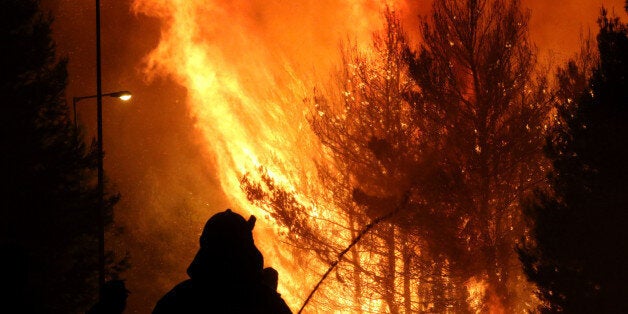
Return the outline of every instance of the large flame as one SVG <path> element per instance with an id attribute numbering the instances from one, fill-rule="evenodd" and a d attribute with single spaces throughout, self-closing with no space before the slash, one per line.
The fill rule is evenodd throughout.
<path id="1" fill-rule="evenodd" d="M 324 81 L 339 59 L 339 43 L 348 39 L 365 46 L 370 45 L 372 33 L 382 27 L 382 13 L 387 5 L 402 9 L 410 8 L 402 1 L 352 0 L 341 1 L 327 0 L 314 0 L 290 2 L 275 0 L 207 0 L 203 1 L 181 0 L 134 0 L 133 11 L 159 18 L 163 23 L 161 39 L 158 46 L 146 59 L 146 75 L 168 75 L 187 89 L 190 114 L 196 119 L 196 127 L 203 136 L 206 157 L 215 161 L 221 185 L 236 210 L 264 217 L 268 216 L 250 204 L 240 186 L 240 178 L 246 174 L 255 178 L 260 176 L 259 169 L 263 166 L 266 174 L 288 191 L 297 191 L 297 196 L 319 188 L 314 161 L 322 158 L 320 144 L 310 129 L 306 116 L 309 109 L 304 104 L 303 99 L 310 97 L 318 81 Z M 299 307 L 317 277 L 312 273 L 304 273 L 291 259 L 281 255 L 282 247 L 272 242 L 279 231 L 269 217 L 257 227 L 256 239 L 264 254 L 268 265 L 278 268 L 280 275 L 280 291 L 293 310 Z M 488 293 L 486 282 L 480 278 L 467 282 L 468 302 L 473 308 L 481 309 Z M 363 310 L 381 309 L 381 300 L 372 300 L 372 304 L 362 304 Z M 497 313 L 501 311 L 498 301 L 488 300 L 488 308 Z M 415 6 L 430 7 L 428 0 Z M 418 8 L 414 7 L 404 13 L 415 12 Z M 318 215 L 315 205 L 311 215 Z"/>
<path id="2" fill-rule="evenodd" d="M 167 74 L 187 88 L 189 108 L 206 143 L 208 158 L 215 159 L 221 184 L 236 209 L 264 217 L 264 213 L 250 205 L 240 187 L 239 179 L 245 174 L 256 174 L 260 166 L 264 167 L 272 178 L 290 191 L 306 191 L 317 185 L 313 159 L 317 158 L 320 150 L 306 119 L 306 110 L 303 101 L 311 92 L 318 76 L 327 75 L 338 58 L 339 43 L 348 36 L 360 43 L 369 43 L 373 31 L 381 26 L 381 12 L 386 4 L 378 1 L 359 0 L 338 2 L 333 0 L 293 2 L 288 5 L 282 1 L 263 1 L 263 5 L 255 1 L 245 0 L 236 1 L 136 0 L 133 7 L 135 11 L 159 18 L 165 22 L 160 43 L 147 59 L 147 74 Z M 275 232 L 271 221 L 258 227 L 257 241 L 265 255 L 267 263 L 278 268 L 281 274 L 292 274 L 296 266 L 276 255 L 278 251 L 269 232 Z M 280 290 L 293 309 L 298 307 L 304 298 L 305 286 L 314 279 L 301 274 L 293 278 L 280 277 Z"/>

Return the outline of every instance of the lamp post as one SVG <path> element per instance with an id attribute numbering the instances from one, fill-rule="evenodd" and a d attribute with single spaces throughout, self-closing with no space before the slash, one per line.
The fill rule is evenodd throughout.
<path id="1" fill-rule="evenodd" d="M 97 93 L 96 92 L 97 106 L 97 131 L 98 177 L 98 221 L 99 243 L 99 299 L 102 303 L 104 299 L 105 270 L 104 223 L 104 174 L 103 167 L 104 159 L 102 137 L 102 91 L 101 58 L 101 40 L 100 17 L 100 0 L 95 0 L 96 12 L 96 71 Z"/>
<path id="2" fill-rule="evenodd" d="M 101 52 L 101 31 L 100 0 L 95 0 L 96 46 L 96 81 L 97 89 L 96 93 L 97 105 L 97 131 L 98 177 L 98 221 L 99 243 L 99 300 L 102 302 L 104 298 L 103 288 L 105 283 L 105 254 L 104 239 L 105 235 L 104 220 L 104 181 L 103 160 L 104 156 L 103 152 L 102 117 L 102 87 Z M 124 100 L 124 98 L 130 99 L 130 93 L 124 95 L 113 93 L 107 94 L 105 96 L 118 97 Z M 81 101 L 78 98 L 74 103 Z"/>
<path id="3" fill-rule="evenodd" d="M 100 18 L 100 0 L 95 0 L 96 12 L 96 73 L 97 91 L 96 95 L 97 101 L 97 136 L 98 182 L 98 221 L 99 243 L 99 299 L 101 303 L 104 299 L 105 267 L 104 230 L 104 183 L 103 160 L 102 125 L 102 90 L 101 67 L 101 41 Z"/>
<path id="4" fill-rule="evenodd" d="M 123 101 L 128 101 L 133 95 L 128 91 L 120 91 L 102 94 L 98 88 L 98 94 L 96 95 L 73 97 L 73 108 L 75 129 L 77 126 L 77 113 L 76 106 L 78 102 L 85 99 L 96 98 L 98 99 L 97 113 L 97 151 L 98 173 L 98 181 L 97 185 L 98 193 L 98 205 L 97 209 L 98 229 L 98 241 L 99 295 L 99 299 L 102 300 L 103 296 L 103 289 L 105 281 L 105 248 L 104 244 L 105 240 L 104 215 L 104 183 L 103 160 L 104 157 L 102 139 L 102 96 L 117 98 Z"/>

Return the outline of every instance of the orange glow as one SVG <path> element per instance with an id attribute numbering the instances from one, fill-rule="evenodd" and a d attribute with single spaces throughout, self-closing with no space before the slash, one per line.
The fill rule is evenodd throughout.
<path id="1" fill-rule="evenodd" d="M 257 178 L 260 165 L 265 167 L 269 176 L 289 191 L 311 191 L 317 188 L 314 160 L 321 157 L 319 144 L 310 130 L 306 118 L 307 108 L 302 108 L 303 101 L 314 88 L 317 77 L 328 75 L 334 62 L 338 59 L 337 44 L 348 34 L 354 34 L 359 42 L 370 43 L 371 33 L 382 25 L 380 13 L 384 6 L 377 1 L 355 1 L 338 4 L 334 1 L 320 1 L 288 7 L 281 1 L 264 2 L 264 6 L 252 1 L 231 1 L 215 2 L 179 0 L 169 1 L 154 1 L 136 0 L 133 6 L 134 11 L 158 17 L 166 23 L 159 45 L 146 59 L 147 75 L 168 75 L 187 88 L 191 114 L 197 119 L 196 127 L 202 132 L 207 150 L 215 158 L 221 186 L 228 196 L 233 207 L 261 217 L 268 216 L 250 204 L 240 188 L 239 180 L 245 173 Z M 279 231 L 269 219 L 257 228 L 256 237 L 268 264 L 278 268 L 280 275 L 279 290 L 293 309 L 298 308 L 312 283 L 317 277 L 298 275 L 290 278 L 289 273 L 303 273 L 288 259 L 279 256 L 277 245 L 272 243 Z M 322 11 L 330 7 L 336 8 L 333 14 L 310 15 L 309 11 Z"/>
<path id="2" fill-rule="evenodd" d="M 466 285 L 467 289 L 469 295 L 467 301 L 471 308 L 477 313 L 482 313 L 482 307 L 484 304 L 484 299 L 486 295 L 487 283 L 483 280 L 479 280 L 474 277 L 468 281 Z"/>
<path id="3" fill-rule="evenodd" d="M 302 99 L 311 93 L 315 82 L 326 82 L 332 67 L 338 64 L 338 43 L 349 38 L 363 44 L 370 43 L 372 30 L 381 28 L 380 9 L 383 1 L 369 0 L 338 1 L 218 0 L 127 0 L 102 2 L 104 91 L 124 87 L 134 91 L 133 106 L 107 106 L 105 114 L 105 167 L 108 178 L 123 197 L 115 209 L 117 222 L 125 228 L 123 242 L 115 244 L 116 252 L 130 252 L 132 268 L 123 274 L 131 291 L 127 313 L 147 313 L 162 295 L 185 276 L 185 270 L 198 248 L 198 237 L 207 218 L 213 213 L 230 207 L 241 213 L 254 209 L 241 205 L 241 190 L 225 179 L 227 174 L 237 174 L 254 167 L 240 159 L 271 167 L 272 177 L 282 177 L 295 188 L 315 184 L 316 174 L 306 173 L 312 169 L 308 156 L 316 146 L 302 117 L 305 110 Z M 582 0 L 566 1 L 522 0 L 523 7 L 530 8 L 530 36 L 539 49 L 539 60 L 559 65 L 579 49 L 579 31 L 595 33 L 599 7 L 603 5 L 626 20 L 622 0 Z M 54 34 L 60 56 L 69 56 L 69 84 L 66 97 L 95 94 L 94 61 L 94 2 L 70 0 L 43 0 L 42 4 L 55 15 Z M 262 244 L 268 266 L 284 265 L 280 270 L 280 290 L 296 311 L 317 278 L 297 278 L 320 270 L 320 265 L 312 265 L 311 259 L 276 254 L 281 248 L 273 245 L 283 239 L 263 215 L 256 226 L 257 243 Z M 418 16 L 430 13 L 431 0 L 418 1 L 389 1 L 399 9 L 404 27 L 410 36 L 416 35 Z M 81 115 L 89 139 L 95 136 L 95 106 L 85 106 Z M 203 96 L 202 82 L 213 80 L 223 86 L 207 88 L 219 97 L 213 103 Z M 289 162 L 305 160 L 303 169 L 297 163 L 284 165 L 294 173 L 280 171 L 279 155 L 273 154 L 280 149 Z M 530 294 L 525 278 L 512 276 L 518 295 Z M 193 58 L 210 62 L 208 69 L 199 61 L 196 74 L 183 67 Z M 364 296 L 364 310 L 383 310 L 382 301 L 374 300 L 368 305 Z M 314 216 L 324 217 L 329 213 L 322 204 L 317 204 Z M 247 98 L 247 108 L 241 112 L 235 101 L 242 97 Z M 235 77 L 236 92 L 228 91 L 225 82 Z M 268 122 L 265 117 L 255 118 L 254 107 L 274 119 Z M 222 122 L 220 127 L 212 121 L 208 110 Z M 342 290 L 332 291 L 340 298 L 350 298 Z M 294 118 L 273 126 L 283 115 Z M 274 134 L 265 131 L 257 125 L 275 128 Z M 323 288 L 327 290 L 335 279 L 333 274 Z M 241 147 L 247 147 L 238 157 L 231 156 Z M 312 311 L 318 306 L 315 299 L 307 310 Z M 526 302 L 521 308 L 531 308 L 534 302 Z M 289 155 L 283 148 L 296 146 Z M 238 139 L 241 133 L 247 134 L 244 142 Z M 335 235 L 347 243 L 346 235 Z M 148 69 L 145 73 L 137 73 L 138 68 Z M 145 82 L 146 76 L 159 78 Z M 156 47 L 150 57 L 141 59 Z M 429 311 L 429 301 L 423 309 Z"/>
<path id="4" fill-rule="evenodd" d="M 186 89 L 189 114 L 195 119 L 195 127 L 200 133 L 206 159 L 215 161 L 219 183 L 233 208 L 262 218 L 256 228 L 256 240 L 265 257 L 266 264 L 280 270 L 279 290 L 292 309 L 296 311 L 326 266 L 311 257 L 300 257 L 305 265 L 289 254 L 291 250 L 277 243 L 285 229 L 277 226 L 265 212 L 250 204 L 240 186 L 240 178 L 247 173 L 255 181 L 263 175 L 260 170 L 263 166 L 266 174 L 285 190 L 297 192 L 300 201 L 312 208 L 311 217 L 330 218 L 329 204 L 324 203 L 324 189 L 318 181 L 315 162 L 325 159 L 324 150 L 310 129 L 306 116 L 311 108 L 306 108 L 303 100 L 311 96 L 314 88 L 321 82 L 325 82 L 340 58 L 338 47 L 340 42 L 348 39 L 359 44 L 361 49 L 368 50 L 372 33 L 382 27 L 382 12 L 386 3 L 374 0 L 335 1 L 331 0 L 292 2 L 289 6 L 282 1 L 219 0 L 209 1 L 169 0 L 134 0 L 132 8 L 134 12 L 157 18 L 163 23 L 159 45 L 143 60 L 146 77 L 168 76 Z M 483 279 L 473 278 L 465 285 L 469 294 L 468 303 L 479 313 L 488 306 L 491 313 L 503 312 L 498 303 L 493 300 L 487 284 Z M 425 14 L 430 2 L 409 5 L 403 1 L 388 1 L 388 5 L 403 9 L 404 25 L 416 23 L 415 10 Z M 386 311 L 383 301 L 364 297 L 360 305 L 363 311 Z M 349 243 L 351 234 L 329 232 L 343 243 Z M 349 307 L 353 301 L 349 296 L 338 295 L 337 303 Z M 307 310 L 325 312 L 331 309 L 311 307 Z M 358 259 L 369 261 L 369 256 L 361 255 Z"/>

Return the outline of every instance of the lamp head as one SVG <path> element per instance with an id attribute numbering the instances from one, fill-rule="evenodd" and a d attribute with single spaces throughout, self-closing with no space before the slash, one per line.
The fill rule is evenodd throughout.
<path id="1" fill-rule="evenodd" d="M 111 98 L 112 97 L 118 98 L 124 101 L 126 101 L 132 98 L 132 94 L 128 91 L 118 91 L 120 92 L 115 92 L 110 94 Z"/>

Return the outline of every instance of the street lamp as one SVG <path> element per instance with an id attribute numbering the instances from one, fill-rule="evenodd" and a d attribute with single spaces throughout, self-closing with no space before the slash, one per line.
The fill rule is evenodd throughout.
<path id="1" fill-rule="evenodd" d="M 98 171 L 98 221 L 99 245 L 98 249 L 99 253 L 98 263 L 99 273 L 98 287 L 99 293 L 99 303 L 105 302 L 104 290 L 105 280 L 105 229 L 104 222 L 105 218 L 104 211 L 104 173 L 103 168 L 104 160 L 102 127 L 103 129 L 102 102 L 102 96 L 116 97 L 125 101 L 131 99 L 131 93 L 127 91 L 116 92 L 102 95 L 102 77 L 101 54 L 101 13 L 100 0 L 95 0 L 96 52 L 96 86 L 97 112 L 97 137 Z"/>
<path id="2" fill-rule="evenodd" d="M 116 92 L 102 94 L 103 98 L 105 96 L 110 97 L 117 98 L 123 101 L 127 101 L 132 98 L 132 94 L 128 91 L 118 91 Z M 77 123 L 77 113 L 76 106 L 78 102 L 85 99 L 95 98 L 98 96 L 96 95 L 89 95 L 91 96 L 87 96 L 73 97 L 73 106 L 74 120 L 75 128 L 78 128 Z"/>
<path id="3" fill-rule="evenodd" d="M 99 255 L 99 298 L 100 302 L 104 301 L 105 267 L 105 254 L 104 239 L 105 235 L 104 220 L 104 180 L 103 161 L 104 157 L 102 135 L 102 96 L 116 97 L 125 100 L 131 99 L 131 94 L 126 91 L 116 92 L 103 95 L 102 90 L 101 44 L 101 15 L 100 0 L 95 0 L 96 52 L 96 93 L 95 97 L 97 100 L 97 137 L 98 171 L 98 209 Z M 81 101 L 78 98 L 74 103 Z M 94 97 L 90 95 L 88 98 Z"/>
<path id="4" fill-rule="evenodd" d="M 77 128 L 77 115 L 76 106 L 79 101 L 92 98 L 97 98 L 97 147 L 98 169 L 98 181 L 97 185 L 98 193 L 98 214 L 98 240 L 99 296 L 99 300 L 103 301 L 103 288 L 105 281 L 105 250 L 104 207 L 104 182 L 103 159 L 104 155 L 103 151 L 102 136 L 102 96 L 117 98 L 123 101 L 127 101 L 131 99 L 132 95 L 129 91 L 119 91 L 104 94 L 100 93 L 100 80 L 98 80 L 98 94 L 96 95 L 73 97 L 73 102 L 74 120 L 75 128 Z"/>

